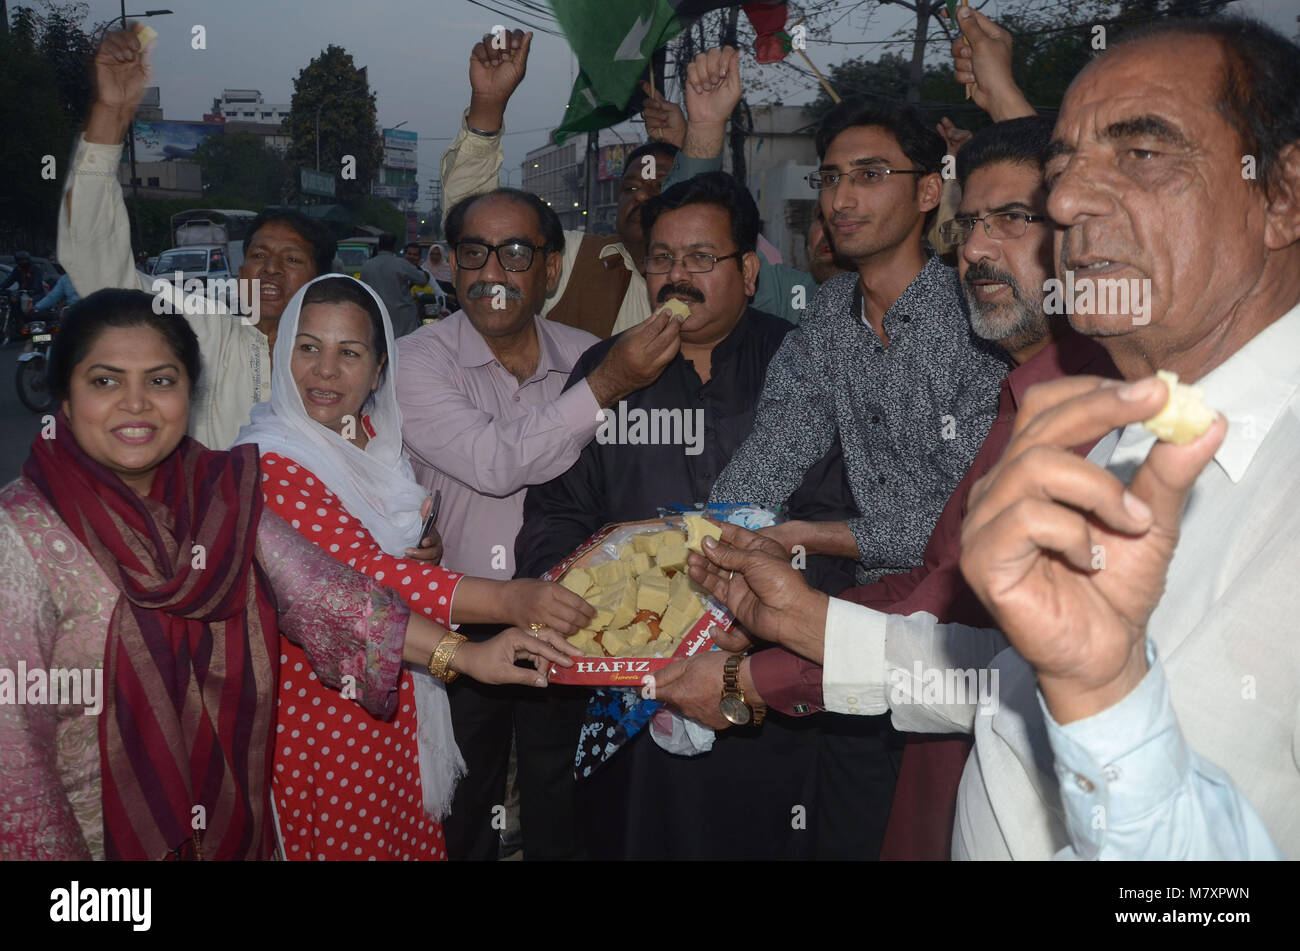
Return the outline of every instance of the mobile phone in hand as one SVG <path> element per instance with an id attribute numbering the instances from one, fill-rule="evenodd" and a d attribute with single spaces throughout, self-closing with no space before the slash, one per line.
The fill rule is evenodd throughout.
<path id="1" fill-rule="evenodd" d="M 429 515 L 424 522 L 421 530 L 420 537 L 417 547 L 419 547 L 429 535 L 435 524 L 439 512 L 441 496 L 440 490 L 436 490 L 434 494 L 432 503 Z"/>

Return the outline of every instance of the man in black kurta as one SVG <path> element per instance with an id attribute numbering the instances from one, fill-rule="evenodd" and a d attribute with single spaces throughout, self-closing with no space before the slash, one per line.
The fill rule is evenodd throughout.
<path id="1" fill-rule="evenodd" d="M 584 449 L 577 463 L 563 476 L 529 490 L 515 555 L 520 575 L 536 577 L 557 564 L 603 524 L 652 518 L 660 506 L 706 500 L 719 473 L 749 434 L 768 363 L 792 324 L 746 306 L 756 271 L 757 210 L 747 191 L 724 173 L 711 173 L 674 187 L 648 205 L 646 228 L 651 237 L 647 278 L 653 308 L 676 296 L 690 306 L 693 314 L 682 323 L 682 349 L 654 384 L 630 395 L 615 411 L 610 427 Z M 813 804 L 820 743 L 818 718 L 798 719 L 772 714 L 761 726 L 719 733 L 711 752 L 695 757 L 674 756 L 661 750 L 643 730 L 578 786 L 587 855 L 594 858 L 679 859 L 807 858 L 816 856 L 816 815 L 794 822 L 794 807 Z M 790 502 L 788 518 L 835 519 L 857 514 L 837 448 L 812 468 Z M 850 560 L 809 558 L 808 577 L 828 591 L 839 591 L 853 575 Z M 599 361 L 614 341 L 604 341 L 585 352 L 574 369 L 571 384 Z M 652 411 L 672 410 L 683 425 L 653 427 L 661 441 L 650 444 Z M 862 790 L 863 800 L 882 799 L 881 823 L 892 793 L 893 775 L 882 777 L 880 791 Z M 576 714 L 566 767 L 571 771 L 582 716 Z"/>

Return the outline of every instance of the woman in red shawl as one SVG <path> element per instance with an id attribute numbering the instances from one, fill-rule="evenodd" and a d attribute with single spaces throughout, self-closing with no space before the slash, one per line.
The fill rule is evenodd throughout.
<path id="1" fill-rule="evenodd" d="M 544 684 L 544 675 L 513 666 L 516 658 L 571 663 L 546 641 L 559 635 L 508 631 L 497 641 L 456 646 L 452 635 L 408 609 L 390 590 L 327 557 L 261 504 L 259 464 L 252 446 L 214 453 L 185 436 L 190 396 L 199 372 L 198 343 L 186 322 L 155 315 L 149 294 L 104 289 L 70 309 L 51 355 L 51 381 L 62 411 L 35 441 L 21 477 L 0 491 L 0 670 L 23 672 L 24 703 L 0 703 L 0 858 L 251 859 L 271 857 L 275 840 L 268 805 L 280 632 L 304 647 L 318 677 L 351 693 L 364 708 L 382 714 L 396 708 L 400 664 L 430 662 L 489 681 Z"/>

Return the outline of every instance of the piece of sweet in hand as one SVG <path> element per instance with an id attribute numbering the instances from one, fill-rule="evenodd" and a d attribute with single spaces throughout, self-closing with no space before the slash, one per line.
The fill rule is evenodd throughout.
<path id="1" fill-rule="evenodd" d="M 1156 374 L 1168 387 L 1169 397 L 1163 409 L 1154 417 L 1144 422 L 1144 426 L 1157 435 L 1159 439 L 1179 444 L 1190 442 L 1208 430 L 1216 418 L 1215 412 L 1205 405 L 1201 388 L 1179 383 L 1177 374 L 1170 371 L 1160 370 Z"/>
<path id="2" fill-rule="evenodd" d="M 721 532 L 721 526 L 708 521 L 703 516 L 691 515 L 685 515 L 684 520 L 687 533 L 686 544 L 687 549 L 702 555 L 703 551 L 701 544 L 704 537 L 711 537 L 716 540 L 720 540 Z"/>
<path id="3" fill-rule="evenodd" d="M 691 315 L 691 311 L 689 305 L 677 298 L 671 298 L 659 309 L 667 311 L 681 322 L 685 322 Z"/>

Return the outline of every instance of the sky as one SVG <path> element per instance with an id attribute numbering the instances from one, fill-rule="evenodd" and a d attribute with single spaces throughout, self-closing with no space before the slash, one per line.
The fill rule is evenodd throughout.
<path id="1" fill-rule="evenodd" d="M 175 12 L 148 21 L 160 34 L 151 61 L 166 119 L 199 121 L 224 88 L 259 89 L 267 103 L 289 103 L 296 74 L 330 43 L 343 46 L 360 66 L 367 66 L 381 127 L 398 125 L 420 133 L 419 174 L 422 201 L 429 199 L 428 180 L 437 178 L 439 158 L 455 133 L 469 98 L 468 63 L 471 47 L 499 22 L 511 29 L 521 25 L 467 0 L 186 0 L 128 0 L 127 14 L 167 7 Z M 533 41 L 527 75 L 506 112 L 505 169 L 516 186 L 525 153 L 546 143 L 548 132 L 561 118 L 577 66 L 564 39 L 538 32 Z M 833 27 L 830 45 L 809 39 L 807 54 L 823 69 L 845 58 L 903 48 L 883 45 L 912 15 L 900 9 L 852 0 L 810 0 L 829 14 L 844 15 Z M 1235 9 L 1260 18 L 1295 37 L 1300 0 L 1239 0 Z M 810 101 L 816 90 L 799 77 L 782 84 L 782 101 L 788 105 Z M 113 0 L 88 0 L 90 24 L 120 16 L 120 3 Z M 197 24 L 206 28 L 206 50 L 191 49 L 191 35 Z M 644 138 L 639 124 L 620 127 L 623 137 Z M 996 18 L 1000 0 L 990 0 L 984 10 Z"/>

